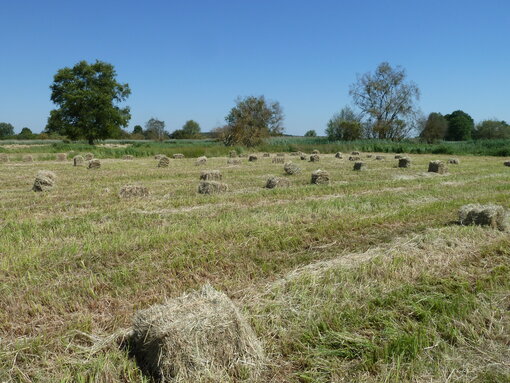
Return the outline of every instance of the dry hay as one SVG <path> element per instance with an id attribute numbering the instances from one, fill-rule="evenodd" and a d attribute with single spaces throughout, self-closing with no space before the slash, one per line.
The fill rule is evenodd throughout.
<path id="1" fill-rule="evenodd" d="M 45 191 L 49 190 L 53 188 L 56 181 L 56 174 L 50 171 L 42 170 L 37 173 L 33 186 L 32 190 L 38 192 Z"/>
<path id="2" fill-rule="evenodd" d="M 397 159 L 401 159 L 402 157 L 402 155 L 395 155 L 394 158 Z"/>
<path id="3" fill-rule="evenodd" d="M 357 161 L 354 163 L 353 170 L 358 171 L 366 170 L 366 168 L 367 168 L 365 163 L 360 161 Z"/>
<path id="4" fill-rule="evenodd" d="M 214 181 L 201 181 L 198 188 L 198 193 L 203 194 L 213 194 L 220 193 L 228 191 L 228 186 L 225 184 L 220 182 Z"/>
<path id="5" fill-rule="evenodd" d="M 229 153 L 229 157 L 231 158 L 235 158 L 239 156 L 238 155 L 237 151 L 233 150 L 232 149 Z"/>
<path id="6" fill-rule="evenodd" d="M 320 158 L 318 154 L 311 154 L 309 158 L 309 161 L 312 162 L 320 162 Z"/>
<path id="7" fill-rule="evenodd" d="M 449 164 L 453 164 L 457 165 L 461 163 L 460 162 L 458 158 L 450 158 L 448 161 Z"/>
<path id="8" fill-rule="evenodd" d="M 359 161 L 361 158 L 358 156 L 349 156 L 349 161 Z"/>
<path id="9" fill-rule="evenodd" d="M 342 159 L 343 157 L 342 153 L 341 152 L 337 152 L 335 155 L 335 158 Z"/>
<path id="10" fill-rule="evenodd" d="M 156 154 L 154 157 L 154 159 L 158 160 L 162 159 L 160 158 L 166 156 L 162 154 Z"/>
<path id="11" fill-rule="evenodd" d="M 510 161 L 505 161 L 504 164 L 504 166 L 506 166 L 510 167 Z"/>
<path id="12" fill-rule="evenodd" d="M 435 161 L 430 161 L 429 163 L 428 172 L 433 172 L 437 173 L 442 174 L 447 172 L 447 169 L 443 161 L 437 160 Z"/>
<path id="13" fill-rule="evenodd" d="M 90 160 L 88 164 L 88 169 L 99 169 L 101 166 L 101 162 L 97 159 L 92 159 L 94 160 Z"/>
<path id="14" fill-rule="evenodd" d="M 270 157 L 270 153 L 263 153 L 263 157 Z"/>
<path id="15" fill-rule="evenodd" d="M 280 153 L 282 152 L 278 153 L 275 155 L 278 157 L 285 157 L 285 153 Z"/>
<path id="16" fill-rule="evenodd" d="M 258 160 L 258 156 L 257 155 L 253 155 L 253 154 L 249 156 L 248 161 L 250 162 L 254 162 Z"/>
<path id="17" fill-rule="evenodd" d="M 80 155 L 75 155 L 77 156 L 73 157 L 73 165 L 76 166 L 84 166 L 84 162 L 85 162 L 84 158 Z"/>
<path id="18" fill-rule="evenodd" d="M 460 208 L 458 213 L 459 217 L 459 221 L 461 225 L 473 225 L 488 226 L 502 230 L 506 230 L 506 217 L 507 213 L 504 207 L 498 205 L 488 204 L 490 205 L 470 204 L 469 205 L 465 205 Z"/>
<path id="19" fill-rule="evenodd" d="M 85 160 L 89 161 L 93 159 L 94 157 L 95 156 L 91 153 L 86 153 L 84 157 L 85 157 Z"/>
<path id="20" fill-rule="evenodd" d="M 290 161 L 284 164 L 284 170 L 287 174 L 291 175 L 295 174 L 300 173 L 301 169 L 296 165 Z"/>
<path id="21" fill-rule="evenodd" d="M 271 162 L 274 163 L 279 163 L 281 164 L 285 162 L 285 158 L 281 157 L 274 157 Z"/>
<path id="22" fill-rule="evenodd" d="M 366 158 L 371 158 L 374 156 L 372 154 L 368 154 L 367 153 Z"/>
<path id="23" fill-rule="evenodd" d="M 375 160 L 384 160 L 385 158 L 386 157 L 382 156 L 379 155 L 375 157 Z"/>
<path id="24" fill-rule="evenodd" d="M 314 184 L 329 184 L 330 180 L 329 173 L 326 171 L 319 169 L 313 172 L 312 171 L 311 179 L 311 183 Z"/>
<path id="25" fill-rule="evenodd" d="M 222 175 L 220 171 L 218 170 L 205 170 L 201 172 L 199 179 L 207 181 L 208 180 L 222 180 Z"/>
<path id="26" fill-rule="evenodd" d="M 410 168 L 411 166 L 411 159 L 407 157 L 400 157 L 398 161 L 398 167 L 401 168 Z"/>
<path id="27" fill-rule="evenodd" d="M 166 155 L 161 155 L 159 158 L 158 167 L 168 167 L 170 162 L 170 161 L 169 157 L 165 156 Z"/>
<path id="28" fill-rule="evenodd" d="M 241 159 L 235 158 L 231 158 L 227 159 L 227 164 L 232 165 L 240 165 L 242 163 Z"/>
<path id="29" fill-rule="evenodd" d="M 200 166 L 198 165 L 203 165 L 207 163 L 207 157 L 205 156 L 200 156 L 202 157 L 198 157 L 195 163 L 195 165 Z"/>
<path id="30" fill-rule="evenodd" d="M 133 328 L 127 342 L 131 354 L 144 374 L 151 376 L 156 382 L 222 382 L 244 380 L 256 381 L 262 372 L 265 358 L 263 348 L 251 327 L 231 300 L 224 294 L 207 285 L 201 289 L 138 312 L 133 321 Z"/>
<path id="31" fill-rule="evenodd" d="M 121 188 L 119 193 L 119 197 L 123 198 L 138 197 L 145 197 L 149 195 L 149 189 L 146 187 L 138 185 L 126 185 Z"/>
<path id="32" fill-rule="evenodd" d="M 274 176 L 270 176 L 267 180 L 265 187 L 266 188 L 271 189 L 279 187 L 288 187 L 290 186 L 290 182 L 288 179 L 281 177 Z"/>
<path id="33" fill-rule="evenodd" d="M 65 153 L 57 153 L 56 156 L 56 160 L 59 161 L 66 161 L 67 159 L 67 154 Z"/>
<path id="34" fill-rule="evenodd" d="M 355 156 L 359 156 L 360 154 L 360 152 L 358 151 L 353 151 L 352 150 L 351 155 Z"/>
<path id="35" fill-rule="evenodd" d="M 300 155 L 300 159 L 303 160 L 307 160 L 307 158 L 306 153 L 305 155 L 304 153 Z"/>
<path id="36" fill-rule="evenodd" d="M 312 151 L 312 155 L 313 154 L 319 155 L 320 153 L 320 151 L 316 149 Z"/>
<path id="37" fill-rule="evenodd" d="M 184 154 L 178 153 L 177 154 L 173 154 L 173 158 L 176 159 L 183 159 L 185 158 Z"/>
<path id="38" fill-rule="evenodd" d="M 299 152 L 290 152 L 290 156 L 299 156 L 302 154 Z"/>
<path id="39" fill-rule="evenodd" d="M 26 162 L 33 162 L 33 158 L 32 155 L 26 155 L 24 156 L 23 157 L 23 161 Z"/>
<path id="40" fill-rule="evenodd" d="M 125 160 L 132 160 L 135 158 L 131 155 L 124 155 L 123 158 Z"/>
<path id="41" fill-rule="evenodd" d="M 0 153 L 0 162 L 9 162 L 9 158 L 7 154 L 5 153 Z"/>

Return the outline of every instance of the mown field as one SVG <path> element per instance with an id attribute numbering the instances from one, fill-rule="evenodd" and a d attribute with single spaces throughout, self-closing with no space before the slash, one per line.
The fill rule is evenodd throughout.
<path id="1" fill-rule="evenodd" d="M 103 158 L 100 170 L 73 167 L 71 161 L 57 162 L 50 151 L 13 148 L 11 161 L 0 166 L 0 382 L 147 382 L 127 355 L 113 344 L 102 344 L 99 340 L 129 326 L 136 311 L 209 283 L 232 298 L 241 308 L 264 345 L 268 358 L 264 381 L 279 382 L 510 382 L 510 239 L 508 232 L 476 227 L 463 227 L 456 224 L 458 207 L 468 203 L 498 203 L 510 209 L 510 170 L 500 157 L 459 156 L 460 165 L 449 165 L 447 175 L 426 173 L 429 160 L 450 158 L 440 154 L 413 154 L 411 169 L 398 169 L 391 154 L 383 161 L 365 158 L 369 170 L 354 172 L 350 161 L 322 154 L 320 164 L 285 155 L 301 167 L 301 174 L 285 176 L 282 164 L 274 164 L 266 157 L 252 163 L 243 158 L 241 165 L 227 165 L 226 157 L 211 157 L 205 165 L 195 166 L 195 159 L 171 160 L 169 168 L 159 168 L 153 157 L 138 157 L 131 161 L 118 158 Z M 216 195 L 197 194 L 200 170 L 219 169 L 230 191 Z M 58 174 L 55 189 L 37 194 L 31 190 L 36 172 L 44 168 Z M 122 199 L 117 194 L 126 183 L 148 186 L 150 197 Z M 332 181 L 330 185 L 310 185 L 310 173 L 318 168 L 329 171 Z M 291 187 L 269 190 L 263 188 L 269 175 L 289 177 Z M 29 164 L 19 160 L 29 152 L 38 160 Z"/>

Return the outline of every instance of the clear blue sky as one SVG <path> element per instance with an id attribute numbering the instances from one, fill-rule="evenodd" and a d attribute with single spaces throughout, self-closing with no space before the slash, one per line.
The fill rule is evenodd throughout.
<path id="1" fill-rule="evenodd" d="M 198 120 L 204 132 L 222 123 L 237 96 L 262 95 L 280 102 L 284 110 L 286 133 L 301 134 L 311 128 L 322 134 L 331 115 L 350 102 L 348 90 L 358 74 L 373 71 L 381 61 L 405 67 L 409 79 L 417 83 L 422 93 L 419 105 L 424 113 L 435 112 L 448 113 L 459 108 L 472 115 L 475 121 L 495 117 L 510 121 L 510 0 L 405 0 L 335 1 L 263 0 L 141 1 L 1 0 L 0 5 L 1 30 L 0 37 L 0 121 L 13 123 L 17 132 L 26 126 L 37 132 L 42 131 L 52 107 L 49 87 L 57 70 L 82 60 L 93 61 L 97 59 L 112 63 L 116 68 L 119 81 L 129 83 L 132 93 L 127 102 L 132 112 L 129 130 L 153 117 L 165 120 L 169 132 L 179 128 L 189 119 Z"/>

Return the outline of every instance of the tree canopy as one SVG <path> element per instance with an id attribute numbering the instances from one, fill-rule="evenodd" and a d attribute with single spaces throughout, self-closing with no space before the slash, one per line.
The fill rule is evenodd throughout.
<path id="1" fill-rule="evenodd" d="M 448 127 L 445 139 L 451 141 L 459 141 L 470 140 L 472 137 L 472 133 L 474 129 L 474 121 L 470 115 L 460 110 L 458 110 L 444 116 L 448 123 Z"/>
<path id="2" fill-rule="evenodd" d="M 439 113 L 430 113 L 426 121 L 420 134 L 420 138 L 428 143 L 433 143 L 439 140 L 444 139 L 447 132 L 448 127 L 448 123 L 446 119 Z"/>
<path id="3" fill-rule="evenodd" d="M 316 131 L 314 130 L 309 130 L 303 135 L 306 137 L 316 137 L 317 135 Z"/>
<path id="4" fill-rule="evenodd" d="M 165 139 L 167 135 L 165 131 L 165 122 L 154 117 L 146 121 L 144 134 L 145 138 L 153 140 L 157 140 L 161 141 Z"/>
<path id="5" fill-rule="evenodd" d="M 181 129 L 176 130 L 171 134 L 171 138 L 178 139 L 193 139 L 200 138 L 200 126 L 197 122 L 192 120 L 188 120 L 183 126 Z"/>
<path id="6" fill-rule="evenodd" d="M 334 115 L 328 122 L 326 132 L 329 140 L 334 141 L 344 140 L 349 141 L 362 138 L 363 133 L 362 130 L 362 125 L 360 120 L 360 116 L 355 113 L 350 107 L 346 106 L 338 113 Z"/>
<path id="7" fill-rule="evenodd" d="M 67 136 L 71 139 L 86 138 L 91 145 L 96 140 L 118 136 L 121 132 L 121 128 L 127 126 L 131 116 L 129 107 L 120 108 L 117 104 L 126 100 L 130 93 L 129 85 L 117 82 L 115 69 L 111 64 L 100 61 L 90 64 L 85 61 L 81 61 L 72 68 L 66 67 L 58 71 L 51 86 L 51 100 L 59 107 L 51 111 L 46 128 L 47 133 L 56 133 Z"/>
<path id="8" fill-rule="evenodd" d="M 477 124 L 473 132 L 473 139 L 510 139 L 510 125 L 503 121 L 499 121 L 495 119 L 488 119 L 490 120 L 485 120 Z"/>
<path id="9" fill-rule="evenodd" d="M 14 128 L 12 124 L 4 122 L 0 122 L 0 139 L 3 138 L 14 135 Z"/>

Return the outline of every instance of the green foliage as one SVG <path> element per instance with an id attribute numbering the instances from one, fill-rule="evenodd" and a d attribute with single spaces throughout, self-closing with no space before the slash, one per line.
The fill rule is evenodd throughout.
<path id="1" fill-rule="evenodd" d="M 473 139 L 510 139 L 510 126 L 505 121 L 491 120 L 485 120 L 477 124 L 473 132 Z"/>
<path id="2" fill-rule="evenodd" d="M 14 135 L 14 128 L 12 124 L 3 122 L 0 122 L 0 139 Z"/>
<path id="3" fill-rule="evenodd" d="M 316 131 L 314 130 L 308 130 L 304 135 L 304 137 L 316 137 L 317 135 Z"/>
<path id="4" fill-rule="evenodd" d="M 196 122 L 192 120 L 188 120 L 181 129 L 174 131 L 170 136 L 170 138 L 175 139 L 196 139 L 200 137 L 200 125 Z"/>
<path id="5" fill-rule="evenodd" d="M 471 139 L 474 128 L 474 122 L 470 115 L 460 110 L 458 110 L 444 116 L 448 123 L 448 129 L 446 134 L 445 139 L 449 141 L 465 141 Z"/>
<path id="6" fill-rule="evenodd" d="M 54 81 L 50 88 L 52 89 L 51 99 L 59 108 L 51 111 L 46 128 L 46 132 L 68 136 L 72 140 L 86 138 L 91 145 L 96 140 L 104 139 L 119 136 L 121 128 L 127 126 L 130 118 L 130 112 L 129 107 L 120 108 L 116 104 L 125 100 L 129 96 L 130 92 L 128 84 L 121 84 L 116 81 L 116 74 L 113 65 L 100 61 L 90 64 L 85 61 L 81 61 L 72 68 L 67 67 L 59 70 L 54 77 Z"/>
<path id="7" fill-rule="evenodd" d="M 18 135 L 17 137 L 20 139 L 28 140 L 33 139 L 37 137 L 29 128 L 25 127 L 24 127 Z"/>
<path id="8" fill-rule="evenodd" d="M 360 118 L 349 106 L 343 108 L 340 112 L 334 115 L 329 121 L 327 125 L 326 133 L 330 141 L 349 141 L 361 139 L 363 133 Z"/>
<path id="9" fill-rule="evenodd" d="M 143 134 L 143 130 L 142 126 L 138 125 L 135 125 L 133 129 L 132 135 L 133 134 Z"/>
<path id="10" fill-rule="evenodd" d="M 420 134 L 421 139 L 428 143 L 433 143 L 444 139 L 448 129 L 448 123 L 446 119 L 439 113 L 430 113 L 424 126 Z"/>
<path id="11" fill-rule="evenodd" d="M 165 126 L 165 122 L 156 118 L 152 118 L 146 122 L 145 127 L 144 135 L 146 139 L 161 141 L 166 138 Z"/>

